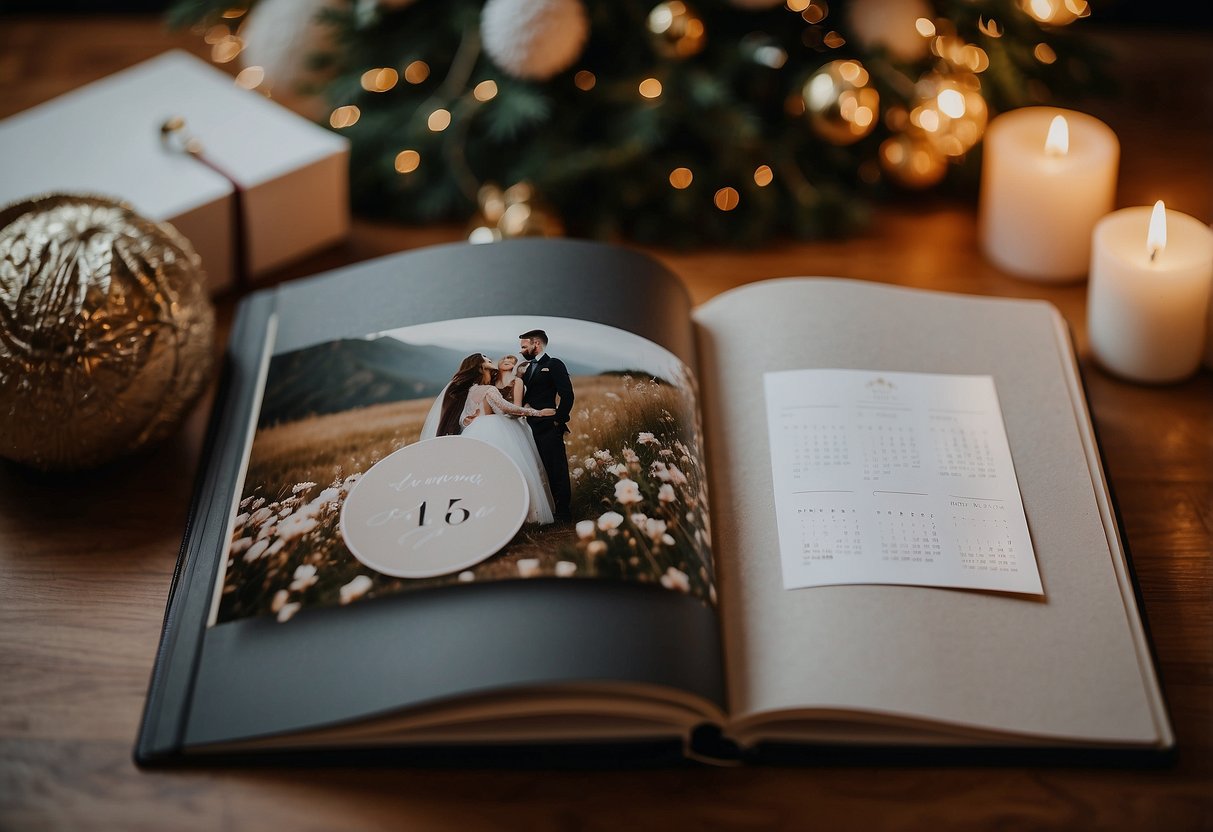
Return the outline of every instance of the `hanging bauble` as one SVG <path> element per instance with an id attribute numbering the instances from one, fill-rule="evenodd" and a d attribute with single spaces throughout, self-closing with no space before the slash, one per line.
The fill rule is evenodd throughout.
<path id="1" fill-rule="evenodd" d="M 869 50 L 884 48 L 893 58 L 903 61 L 914 61 L 924 56 L 929 48 L 929 40 L 917 29 L 917 22 L 920 18 L 930 21 L 933 16 L 932 6 L 924 0 L 850 0 L 846 5 L 846 20 L 848 31 L 859 44 Z"/>
<path id="2" fill-rule="evenodd" d="M 515 77 L 532 80 L 546 80 L 571 66 L 581 53 L 589 31 L 588 17 L 581 0 L 488 0 L 481 14 L 481 37 L 486 52 L 497 65 Z"/>
<path id="3" fill-rule="evenodd" d="M 333 27 L 320 19 L 324 11 L 343 9 L 345 0 L 260 0 L 249 12 L 239 33 L 244 46 L 240 56 L 243 67 L 260 67 L 265 76 L 261 86 L 269 90 L 275 100 L 312 118 L 317 118 L 326 110 L 322 97 L 307 90 L 321 87 L 328 76 L 311 65 L 312 56 L 336 51 Z"/>
<path id="4" fill-rule="evenodd" d="M 689 57 L 701 51 L 706 43 L 706 30 L 702 19 L 695 10 L 680 0 L 660 3 L 651 10 L 646 23 L 654 49 L 660 55 L 667 58 L 681 59 Z"/>
<path id="5" fill-rule="evenodd" d="M 478 194 L 479 210 L 469 225 L 468 240 L 474 243 L 485 243 L 514 238 L 529 237 L 550 237 L 561 236 L 564 232 L 562 223 L 553 211 L 538 198 L 533 187 L 529 183 L 520 182 L 503 191 L 494 184 L 483 185 Z"/>
<path id="6" fill-rule="evenodd" d="M 869 74 L 857 60 L 837 60 L 824 65 L 812 74 L 801 90 L 806 114 L 812 128 L 817 135 L 836 145 L 848 145 L 868 135 L 876 125 L 879 107 L 879 94 L 870 84 Z"/>
<path id="7" fill-rule="evenodd" d="M 921 79 L 916 86 L 917 101 L 910 111 L 909 120 L 913 128 L 919 131 L 945 156 L 956 157 L 963 155 L 979 141 L 984 133 L 988 118 L 988 109 L 980 90 L 980 82 L 974 74 L 943 75 L 930 73 Z"/>
<path id="8" fill-rule="evenodd" d="M 923 189 L 933 186 L 943 179 L 947 171 L 947 161 L 932 144 L 919 134 L 903 133 L 884 140 L 879 150 L 880 167 L 888 178 L 900 186 L 913 189 Z"/>
<path id="9" fill-rule="evenodd" d="M 207 384 L 212 367 L 213 311 L 203 286 L 199 260 L 191 245 L 170 226 L 144 219 L 125 204 L 98 197 L 50 195 L 0 209 L 0 456 L 46 470 L 78 469 L 102 464 L 165 437 L 178 423 Z"/>

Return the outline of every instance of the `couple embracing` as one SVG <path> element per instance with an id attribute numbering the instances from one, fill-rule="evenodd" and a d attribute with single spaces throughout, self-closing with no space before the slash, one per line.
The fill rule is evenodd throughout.
<path id="1" fill-rule="evenodd" d="M 431 409 L 420 437 L 424 439 L 455 434 L 479 439 L 505 452 L 521 469 L 530 494 L 529 523 L 571 522 L 570 504 L 571 492 L 564 437 L 574 397 L 569 374 L 563 362 L 547 354 L 548 336 L 538 328 L 519 335 L 520 353 L 524 360 L 520 363 L 515 355 L 506 355 L 496 362 L 481 352 L 467 356 Z"/>

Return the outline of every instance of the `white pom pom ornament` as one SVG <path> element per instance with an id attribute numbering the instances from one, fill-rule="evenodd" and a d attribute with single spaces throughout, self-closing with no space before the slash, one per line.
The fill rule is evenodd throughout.
<path id="1" fill-rule="evenodd" d="M 333 28 L 317 20 L 322 11 L 341 7 L 342 0 L 261 0 L 250 12 L 240 32 L 244 45 L 240 60 L 245 67 L 260 66 L 276 100 L 297 111 L 317 118 L 325 106 L 320 96 L 302 94 L 299 89 L 306 85 L 316 85 L 324 78 L 308 65 L 308 56 L 334 49 Z"/>
<path id="2" fill-rule="evenodd" d="M 570 67 L 580 54 L 588 35 L 589 25 L 585 9 L 580 0 L 488 0 L 482 11 L 481 30 L 483 45 L 490 58 L 504 70 L 515 77 L 532 80 L 545 80 Z"/>

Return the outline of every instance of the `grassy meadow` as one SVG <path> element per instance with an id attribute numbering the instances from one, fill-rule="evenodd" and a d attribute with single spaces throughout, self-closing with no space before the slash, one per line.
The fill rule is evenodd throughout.
<path id="1" fill-rule="evenodd" d="M 343 499 L 364 471 L 394 451 L 417 440 L 432 398 L 378 404 L 331 415 L 312 416 L 262 429 L 256 434 L 234 529 L 219 614 L 219 621 L 269 613 L 285 621 L 303 607 L 349 603 L 358 599 L 452 583 L 537 577 L 606 578 L 658 584 L 714 603 L 702 444 L 690 379 L 680 379 L 677 386 L 645 377 L 603 375 L 573 377 L 576 399 L 566 439 L 573 490 L 574 524 L 525 525 L 503 550 L 462 573 L 424 579 L 399 579 L 378 573 L 356 560 L 342 541 L 338 520 Z"/>

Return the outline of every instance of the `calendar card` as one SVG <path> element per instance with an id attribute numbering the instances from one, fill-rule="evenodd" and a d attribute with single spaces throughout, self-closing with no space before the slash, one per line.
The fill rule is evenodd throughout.
<path id="1" fill-rule="evenodd" d="M 833 369 L 768 372 L 764 377 L 777 519 L 785 589 L 844 584 L 893 584 L 950 587 L 1044 595 L 992 377 Z"/>

